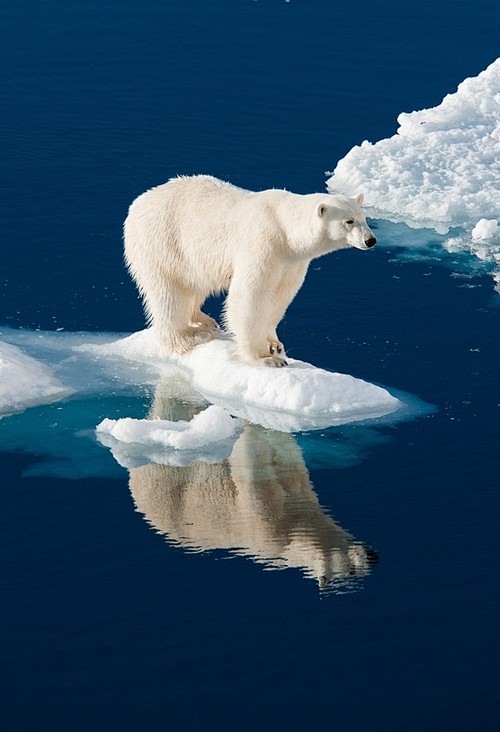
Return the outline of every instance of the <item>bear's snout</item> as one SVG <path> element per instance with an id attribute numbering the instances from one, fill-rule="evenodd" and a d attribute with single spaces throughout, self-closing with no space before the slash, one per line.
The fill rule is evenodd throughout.
<path id="1" fill-rule="evenodd" d="M 366 240 L 365 239 L 365 244 L 368 248 L 372 248 L 375 245 L 377 241 L 376 237 L 373 236 Z"/>

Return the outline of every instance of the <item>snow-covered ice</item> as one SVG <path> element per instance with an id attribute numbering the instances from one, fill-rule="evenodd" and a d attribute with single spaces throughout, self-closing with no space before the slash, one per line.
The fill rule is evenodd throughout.
<path id="1" fill-rule="evenodd" d="M 327 184 L 330 192 L 365 193 L 365 205 L 378 213 L 379 217 L 419 224 L 446 227 L 467 225 L 482 218 L 492 218 L 500 209 L 500 58 L 475 78 L 469 78 L 462 82 L 455 93 L 447 95 L 438 107 L 400 114 L 398 118 L 399 128 L 394 136 L 373 144 L 367 141 L 353 148 L 337 165 Z"/>
<path id="2" fill-rule="evenodd" d="M 233 342 L 229 339 L 219 339 L 197 347 L 186 355 L 167 358 L 151 328 L 107 344 L 81 346 L 86 351 L 91 351 L 101 358 L 115 358 L 121 356 L 127 360 L 149 363 L 171 365 L 174 360 L 188 377 L 193 386 L 206 400 L 224 408 L 232 414 L 269 428 L 290 432 L 358 421 L 390 414 L 402 406 L 400 401 L 383 388 L 348 375 L 329 372 L 298 360 L 288 359 L 289 367 L 282 369 L 244 365 L 236 360 Z"/>
<path id="3" fill-rule="evenodd" d="M 492 264 L 500 269 L 500 228 L 497 223 L 500 216 L 500 57 L 476 77 L 464 79 L 455 93 L 446 95 L 438 107 L 400 114 L 398 118 L 399 128 L 393 137 L 373 143 L 366 141 L 355 147 L 340 161 L 327 181 L 329 192 L 354 195 L 363 192 L 365 196 L 365 208 L 372 217 L 389 221 L 405 223 L 411 227 L 429 227 L 442 234 L 454 229 L 450 246 L 455 251 L 466 251 Z M 483 246 L 476 246 L 478 239 Z"/>

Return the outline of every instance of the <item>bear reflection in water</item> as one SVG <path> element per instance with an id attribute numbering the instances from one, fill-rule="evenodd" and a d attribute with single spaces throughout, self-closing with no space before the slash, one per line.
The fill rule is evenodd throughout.
<path id="1" fill-rule="evenodd" d="M 137 509 L 158 532 L 165 535 L 169 541 L 192 551 L 225 549 L 240 555 L 245 555 L 272 568 L 300 568 L 307 577 L 316 579 L 320 587 L 340 591 L 354 590 L 351 579 L 365 576 L 378 558 L 375 551 L 359 542 L 332 520 L 321 506 L 315 493 L 300 449 L 292 435 L 246 423 L 228 458 L 216 464 L 198 460 L 182 467 L 151 463 L 130 469 L 130 489 Z M 203 408 L 173 399 L 155 401 L 151 416 L 160 416 L 165 419 L 190 419 Z"/>

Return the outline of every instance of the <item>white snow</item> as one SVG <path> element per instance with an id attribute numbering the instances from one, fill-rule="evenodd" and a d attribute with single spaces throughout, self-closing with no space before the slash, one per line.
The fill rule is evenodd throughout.
<path id="1" fill-rule="evenodd" d="M 56 378 L 51 368 L 32 358 L 15 346 L 4 342 L 0 342 L 0 416 L 22 411 L 28 407 L 56 401 L 70 394 L 73 390 L 67 387 Z"/>
<path id="2" fill-rule="evenodd" d="M 400 114 L 398 118 L 399 128 L 393 137 L 374 143 L 366 141 L 351 150 L 337 165 L 327 182 L 329 192 L 353 195 L 364 192 L 366 211 L 374 218 L 405 223 L 412 227 L 429 227 L 444 235 L 452 228 L 464 229 L 451 238 L 460 238 L 460 250 L 479 256 L 474 243 L 479 240 L 485 245 L 479 250 L 482 259 L 500 267 L 500 228 L 497 224 L 500 214 L 500 57 L 476 77 L 464 79 L 455 93 L 446 95 L 438 107 Z M 452 242 L 450 246 L 457 252 L 457 242 Z"/>

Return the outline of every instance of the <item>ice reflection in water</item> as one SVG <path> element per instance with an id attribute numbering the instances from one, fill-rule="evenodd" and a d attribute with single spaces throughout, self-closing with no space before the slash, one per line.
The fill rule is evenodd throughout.
<path id="1" fill-rule="evenodd" d="M 300 568 L 306 577 L 314 578 L 322 589 L 338 592 L 353 591 L 359 587 L 359 579 L 368 574 L 376 559 L 376 552 L 354 538 L 334 521 L 320 505 L 299 447 L 293 436 L 247 423 L 228 457 L 215 463 L 197 460 L 186 466 L 151 464 L 129 467 L 129 485 L 137 509 L 153 527 L 171 542 L 190 551 L 227 550 L 231 553 L 248 556 L 270 568 Z M 160 416 L 166 419 L 191 419 L 202 407 L 168 398 L 160 405 L 156 400 L 151 416 Z"/>

